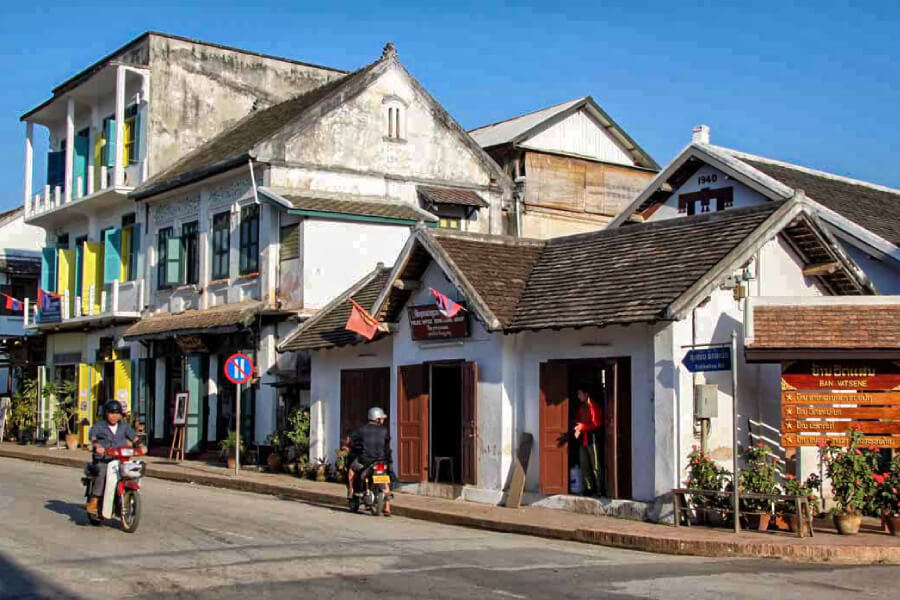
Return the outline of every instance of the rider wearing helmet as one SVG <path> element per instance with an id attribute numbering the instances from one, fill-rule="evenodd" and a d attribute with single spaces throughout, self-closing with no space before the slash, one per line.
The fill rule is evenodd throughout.
<path id="1" fill-rule="evenodd" d="M 348 472 L 348 493 L 352 495 L 353 487 L 353 481 L 356 474 L 367 466 L 378 461 L 390 464 L 391 460 L 390 440 L 388 428 L 384 426 L 387 414 L 379 407 L 373 407 L 368 410 L 368 422 L 364 424 L 350 436 L 350 454 L 352 458 Z M 390 516 L 389 489 L 384 511 L 385 516 Z"/>
<path id="2" fill-rule="evenodd" d="M 128 423 L 122 421 L 123 411 L 122 405 L 117 400 L 109 400 L 104 405 L 105 419 L 92 426 L 89 433 L 89 437 L 93 456 L 93 464 L 98 466 L 98 473 L 93 484 L 92 495 L 87 504 L 86 508 L 87 512 L 96 515 L 98 511 L 98 502 L 104 490 L 106 477 L 106 464 L 105 455 L 107 449 L 132 446 L 135 438 L 135 433 Z"/>

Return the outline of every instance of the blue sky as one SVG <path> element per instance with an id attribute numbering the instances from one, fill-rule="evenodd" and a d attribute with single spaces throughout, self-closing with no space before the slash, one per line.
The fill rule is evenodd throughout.
<path id="1" fill-rule="evenodd" d="M 451 3 L 429 8 L 420 3 L 300 3 L 260 0 L 253 2 L 154 2 L 147 12 L 125 4 L 28 2 L 6 4 L 0 19 L 0 211 L 22 203 L 24 128 L 18 116 L 48 98 L 52 87 L 146 30 L 157 30 L 350 70 L 376 59 L 388 39 L 396 43 L 402 62 L 466 129 L 579 96 L 591 95 L 661 164 L 665 164 L 688 142 L 693 124 L 710 124 L 714 143 L 900 188 L 900 40 L 900 5 L 896 2 L 759 2 L 750 7 L 723 3 L 664 2 L 584 3 Z M 46 152 L 46 129 L 36 128 L 37 152 Z M 35 183 L 44 179 L 42 166 Z"/>

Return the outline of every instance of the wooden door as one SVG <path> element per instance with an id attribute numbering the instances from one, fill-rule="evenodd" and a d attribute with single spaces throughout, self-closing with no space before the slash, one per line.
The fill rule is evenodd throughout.
<path id="1" fill-rule="evenodd" d="M 618 498 L 632 499 L 632 482 L 631 478 L 632 468 L 631 420 L 632 422 L 631 405 L 630 382 L 630 358 L 621 358 L 616 361 L 616 407 L 617 421 L 616 426 L 617 447 L 616 445 Z"/>
<path id="2" fill-rule="evenodd" d="M 568 431 L 569 427 L 568 366 L 563 363 L 548 362 L 540 364 L 539 383 L 540 388 L 539 429 L 539 491 L 544 494 L 568 494 Z"/>
<path id="3" fill-rule="evenodd" d="M 476 486 L 477 480 L 478 445 L 477 440 L 477 389 L 478 375 L 477 362 L 466 362 L 461 365 L 462 395 L 461 423 L 462 427 L 461 454 L 462 483 Z"/>
<path id="4" fill-rule="evenodd" d="M 386 367 L 367 369 L 350 369 L 341 371 L 341 393 L 340 434 L 342 441 L 354 431 L 367 422 L 369 409 L 373 407 L 380 407 L 388 414 L 389 405 L 390 369 Z"/>
<path id="5" fill-rule="evenodd" d="M 402 481 L 415 482 L 427 482 L 428 470 L 427 464 L 428 456 L 428 406 L 429 400 L 428 389 L 428 366 L 423 364 L 398 366 L 397 432 L 398 442 L 398 479 Z"/>
<path id="6" fill-rule="evenodd" d="M 605 407 L 604 422 L 604 464 L 602 469 L 605 482 L 606 497 L 619 498 L 618 479 L 618 430 L 617 421 L 618 417 L 617 396 L 617 363 L 613 361 L 604 366 L 605 390 L 604 403 Z"/>

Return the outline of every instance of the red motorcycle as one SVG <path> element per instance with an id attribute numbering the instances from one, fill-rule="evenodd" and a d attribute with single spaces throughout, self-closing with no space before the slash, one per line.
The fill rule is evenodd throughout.
<path id="1" fill-rule="evenodd" d="M 120 520 L 124 532 L 131 533 L 135 532 L 140 522 L 141 509 L 140 483 L 146 471 L 146 462 L 134 460 L 134 457 L 143 455 L 147 451 L 143 448 L 120 447 L 106 450 L 104 457 L 109 460 L 98 464 L 88 463 L 85 467 L 85 477 L 81 480 L 85 487 L 85 494 L 87 501 L 94 495 L 102 496 L 99 503 L 99 515 L 87 514 L 92 525 L 100 525 L 104 519 L 114 518 Z M 93 488 L 100 469 L 106 469 L 106 477 L 104 489 L 101 494 L 95 494 Z"/>
<path id="2" fill-rule="evenodd" d="M 353 483 L 353 492 L 349 500 L 349 507 L 352 512 L 358 512 L 362 504 L 371 511 L 374 515 L 378 516 L 382 515 L 385 503 L 388 498 L 388 485 L 392 482 L 385 462 L 378 461 L 370 464 L 356 474 Z"/>

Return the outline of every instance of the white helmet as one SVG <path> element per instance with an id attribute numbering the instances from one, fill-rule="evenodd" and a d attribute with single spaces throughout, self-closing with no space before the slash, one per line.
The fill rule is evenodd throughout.
<path id="1" fill-rule="evenodd" d="M 386 419 L 387 417 L 386 413 L 379 407 L 374 407 L 369 409 L 368 414 L 368 419 L 371 423 L 380 419 Z"/>

